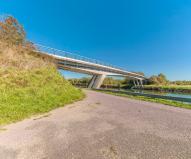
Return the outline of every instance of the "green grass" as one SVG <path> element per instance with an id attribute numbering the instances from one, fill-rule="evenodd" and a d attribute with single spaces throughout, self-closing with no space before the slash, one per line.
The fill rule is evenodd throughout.
<path id="1" fill-rule="evenodd" d="M 76 101 L 81 99 L 85 96 L 83 92 L 79 89 L 75 88 L 58 73 L 56 69 L 53 66 L 42 68 L 22 71 L 14 68 L 10 69 L 2 70 L 0 68 L 0 125 L 2 125 L 18 121 L 29 117 L 33 115 L 44 113 L 54 109 Z"/>
<path id="2" fill-rule="evenodd" d="M 191 85 L 144 85 L 145 90 L 146 89 L 153 90 L 167 90 L 182 91 L 191 92 Z"/>
<path id="3" fill-rule="evenodd" d="M 121 93 L 116 93 L 108 91 L 99 90 L 95 90 L 97 91 L 113 95 L 117 96 L 126 97 L 132 99 L 140 100 L 145 101 L 153 102 L 155 103 L 159 103 L 171 106 L 179 107 L 182 108 L 191 109 L 191 104 L 188 104 L 181 102 L 169 100 L 156 98 L 152 98 L 143 96 L 137 96 L 129 95 Z"/>

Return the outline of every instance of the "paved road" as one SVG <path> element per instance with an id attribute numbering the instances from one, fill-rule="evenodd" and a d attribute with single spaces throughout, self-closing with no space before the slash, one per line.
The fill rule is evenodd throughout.
<path id="1" fill-rule="evenodd" d="M 129 99 L 90 91 L 86 91 L 88 97 L 84 100 L 62 108 L 57 109 L 45 115 L 43 115 L 29 119 L 7 126 L 5 131 L 0 131 L 0 159 L 78 159 L 162 159 L 191 159 L 191 110 L 183 109 L 145 102 L 133 100 Z"/>

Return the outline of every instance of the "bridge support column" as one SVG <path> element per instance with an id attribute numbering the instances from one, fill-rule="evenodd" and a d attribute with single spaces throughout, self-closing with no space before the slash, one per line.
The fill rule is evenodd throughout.
<path id="1" fill-rule="evenodd" d="M 134 79 L 133 81 L 135 88 L 137 85 Z"/>
<path id="2" fill-rule="evenodd" d="M 93 76 L 88 86 L 88 88 L 93 88 L 94 83 L 96 79 L 97 75 L 93 75 Z"/>
<path id="3" fill-rule="evenodd" d="M 140 83 L 139 85 L 139 80 L 136 80 L 137 86 L 139 89 Z"/>
<path id="4" fill-rule="evenodd" d="M 90 82 L 89 86 L 87 87 L 90 88 L 99 89 L 101 86 L 106 76 L 105 74 L 101 75 L 95 75 L 93 76 L 91 81 Z"/>
<path id="5" fill-rule="evenodd" d="M 143 83 L 142 79 L 140 80 L 141 88 L 143 88 Z"/>
<path id="6" fill-rule="evenodd" d="M 99 89 L 101 86 L 106 76 L 107 75 L 97 75 L 96 79 L 94 83 L 93 88 Z"/>

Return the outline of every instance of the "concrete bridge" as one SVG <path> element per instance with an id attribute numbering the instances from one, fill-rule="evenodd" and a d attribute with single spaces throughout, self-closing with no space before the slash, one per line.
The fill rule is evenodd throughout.
<path id="1" fill-rule="evenodd" d="M 45 55 L 51 56 L 56 62 L 58 68 L 60 69 L 81 73 L 92 75 L 92 78 L 90 82 L 88 87 L 91 88 L 100 88 L 106 76 L 116 76 L 127 77 L 133 79 L 135 87 L 136 86 L 143 86 L 143 82 L 146 78 L 143 76 L 139 74 L 125 70 L 116 66 L 99 61 L 68 52 L 52 48 L 37 44 L 33 44 L 36 48 L 38 53 Z"/>

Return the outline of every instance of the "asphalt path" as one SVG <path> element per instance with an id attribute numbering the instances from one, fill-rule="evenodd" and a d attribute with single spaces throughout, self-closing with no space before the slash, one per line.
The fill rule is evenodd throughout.
<path id="1" fill-rule="evenodd" d="M 160 159 L 191 159 L 191 110 L 178 108 L 164 105 L 135 100 L 86 90 L 87 97 L 82 101 L 54 110 L 46 114 L 36 116 L 26 120 L 2 127 L 0 127 L 0 159 Z"/>

